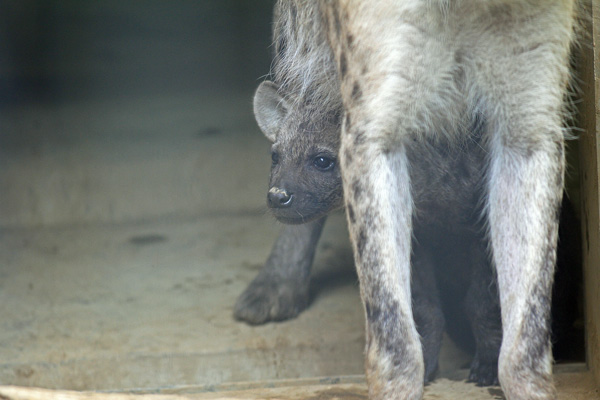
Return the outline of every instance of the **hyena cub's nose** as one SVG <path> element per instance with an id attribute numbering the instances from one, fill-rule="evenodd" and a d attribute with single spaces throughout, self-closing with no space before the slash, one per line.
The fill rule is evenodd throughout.
<path id="1" fill-rule="evenodd" d="M 283 208 L 291 206 L 293 199 L 293 194 L 289 193 L 284 189 L 278 188 L 273 186 L 269 191 L 267 196 L 268 202 L 269 207 L 274 208 Z"/>

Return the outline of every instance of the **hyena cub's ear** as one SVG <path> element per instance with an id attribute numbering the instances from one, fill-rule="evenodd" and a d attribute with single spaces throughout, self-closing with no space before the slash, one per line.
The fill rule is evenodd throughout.
<path id="1" fill-rule="evenodd" d="M 278 92 L 278 86 L 270 81 L 265 81 L 259 85 L 254 96 L 254 112 L 256 120 L 261 130 L 270 141 L 274 143 L 278 131 L 288 110 L 287 104 L 283 98 Z"/>

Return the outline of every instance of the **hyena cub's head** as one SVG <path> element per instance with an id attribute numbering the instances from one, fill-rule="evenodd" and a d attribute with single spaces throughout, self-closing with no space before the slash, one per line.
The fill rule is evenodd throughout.
<path id="1" fill-rule="evenodd" d="M 258 87 L 254 99 L 254 113 L 259 126 L 267 138 L 273 143 L 271 149 L 272 163 L 267 203 L 274 216 L 281 222 L 291 224 L 301 224 L 325 215 L 342 204 L 342 185 L 337 156 L 340 144 L 340 120 L 338 112 L 325 112 L 305 104 L 299 105 L 281 95 L 276 84 L 266 80 Z"/>

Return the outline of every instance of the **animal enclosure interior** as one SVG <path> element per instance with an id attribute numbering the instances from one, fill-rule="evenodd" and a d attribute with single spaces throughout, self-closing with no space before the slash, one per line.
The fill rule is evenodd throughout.
<path id="1" fill-rule="evenodd" d="M 8 391 L 8 386 L 57 390 L 172 394 L 186 398 L 282 398 L 349 399 L 366 398 L 364 379 L 364 318 L 344 214 L 339 210 L 330 217 L 317 247 L 308 309 L 290 321 L 251 326 L 233 319 L 234 302 L 262 267 L 282 226 L 268 214 L 265 202 L 271 157 L 269 141 L 259 131 L 252 113 L 252 93 L 270 69 L 272 0 L 169 1 L 139 0 L 89 2 L 26 0 L 0 3 L 0 297 L 0 398 L 13 400 L 30 398 Z M 583 237 L 585 272 L 579 254 L 568 261 L 577 279 L 569 298 L 576 298 L 556 377 L 562 399 L 600 398 L 596 389 L 600 366 L 598 352 L 587 347 L 599 341 L 588 327 L 590 301 L 585 284 L 598 288 L 598 256 L 593 252 L 598 243 L 597 174 L 596 153 L 586 154 L 593 142 L 571 143 L 569 193 L 578 217 L 574 237 L 588 223 Z M 438 399 L 502 399 L 500 387 L 481 388 L 465 383 L 472 355 L 445 336 L 437 380 L 426 388 L 426 397 Z M 582 85 L 593 102 L 580 123 L 596 131 L 592 74 L 583 74 Z M 585 153 L 583 172 L 579 172 L 580 155 Z"/>

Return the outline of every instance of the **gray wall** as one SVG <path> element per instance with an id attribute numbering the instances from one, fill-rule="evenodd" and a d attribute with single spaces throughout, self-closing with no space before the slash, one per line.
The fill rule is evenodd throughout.
<path id="1" fill-rule="evenodd" d="M 0 0 L 0 88 L 4 102 L 31 97 L 56 99 L 87 96 L 107 96 L 174 91 L 215 90 L 234 87 L 245 88 L 254 86 L 256 78 L 265 74 L 269 66 L 269 52 L 272 0 L 215 0 L 209 1 L 187 0 L 128 0 L 64 1 Z"/>
<path id="2" fill-rule="evenodd" d="M 164 216 L 191 216 L 210 213 L 264 212 L 264 198 L 269 164 L 268 143 L 260 133 L 252 115 L 252 92 L 269 69 L 272 2 L 251 0 L 132 0 L 62 1 L 0 0 L 0 226 L 59 225 L 147 220 Z"/>

